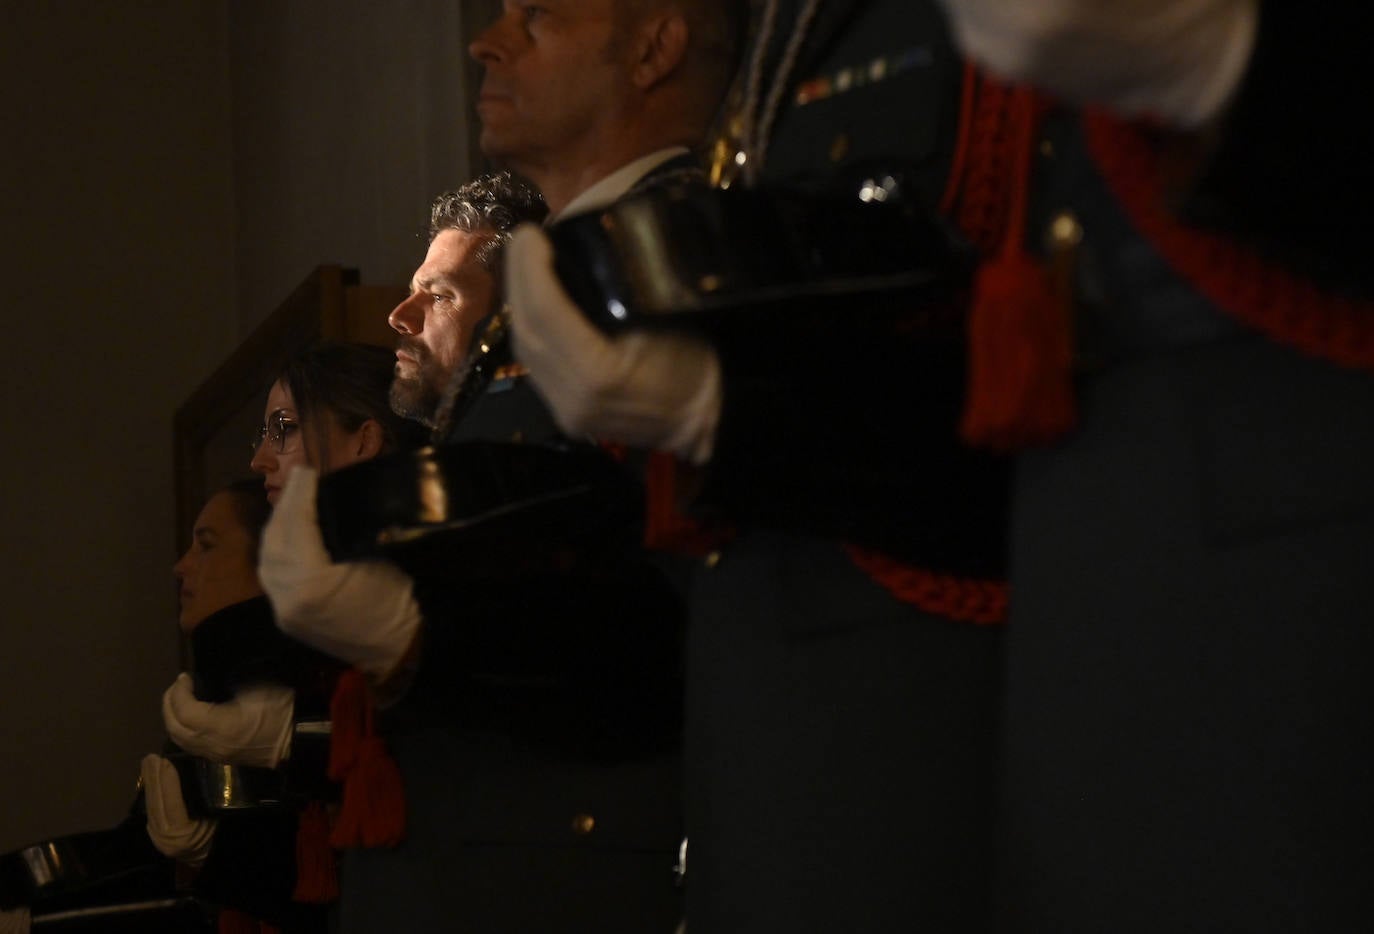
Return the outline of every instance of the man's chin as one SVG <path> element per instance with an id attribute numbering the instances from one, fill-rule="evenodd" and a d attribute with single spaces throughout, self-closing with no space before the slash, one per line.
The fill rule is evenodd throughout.
<path id="1" fill-rule="evenodd" d="M 389 401 L 392 411 L 403 418 L 416 421 L 432 427 L 436 408 L 436 404 L 418 380 L 403 378 L 398 375 L 393 381 L 389 393 Z"/>
<path id="2" fill-rule="evenodd" d="M 506 138 L 498 128 L 490 128 L 484 124 L 478 139 L 478 148 L 496 169 L 520 172 L 520 160 L 510 140 Z"/>

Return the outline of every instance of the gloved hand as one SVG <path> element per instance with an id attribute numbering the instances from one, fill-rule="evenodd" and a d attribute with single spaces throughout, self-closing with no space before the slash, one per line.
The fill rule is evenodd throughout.
<path id="1" fill-rule="evenodd" d="M 299 466 L 293 469 L 263 534 L 259 565 L 259 578 L 273 606 L 278 626 L 291 637 L 358 668 L 375 684 L 382 683 L 404 657 L 421 627 L 421 611 L 413 596 L 413 582 L 404 572 L 384 561 L 333 563 L 323 542 L 316 511 L 317 474 L 312 468 Z"/>
<path id="2" fill-rule="evenodd" d="M 553 247 L 540 227 L 526 224 L 517 229 L 506 251 L 506 295 L 511 308 L 511 325 L 516 357 L 529 368 L 531 378 L 564 432 L 668 451 L 699 465 L 710 459 L 721 406 L 721 376 L 719 360 L 711 346 L 688 336 L 636 333 L 608 338 L 587 321 L 563 289 L 553 269 Z"/>
<path id="3" fill-rule="evenodd" d="M 1092 0 L 1040 0 L 1034 3 L 1010 3 L 1005 0 L 942 0 L 961 49 L 992 71 L 1017 81 L 1034 84 L 1074 102 L 1103 104 L 1127 115 L 1151 115 L 1185 128 L 1196 128 L 1218 116 L 1240 83 L 1254 46 L 1258 20 L 1257 0 L 1119 0 L 1110 4 Z"/>
<path id="4" fill-rule="evenodd" d="M 204 863 L 210 852 L 217 822 L 207 819 L 194 819 L 189 817 L 182 795 L 178 774 L 170 761 L 156 754 L 149 754 L 141 761 L 141 773 L 147 813 L 147 831 L 156 850 L 171 858 L 198 868 Z"/>
<path id="5" fill-rule="evenodd" d="M 191 676 L 183 672 L 164 693 L 162 707 L 165 728 L 174 742 L 189 753 L 217 762 L 269 768 L 274 768 L 289 756 L 293 730 L 294 690 L 278 685 L 256 685 L 241 689 L 232 700 L 222 703 L 205 703 L 194 698 Z"/>

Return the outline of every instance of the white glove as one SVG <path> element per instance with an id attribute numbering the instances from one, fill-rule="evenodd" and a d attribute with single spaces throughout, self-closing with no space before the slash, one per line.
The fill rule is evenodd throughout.
<path id="1" fill-rule="evenodd" d="M 698 339 L 683 336 L 637 333 L 608 338 L 590 324 L 564 291 L 553 269 L 553 248 L 541 228 L 528 224 L 518 228 L 506 250 L 506 295 L 511 307 L 511 325 L 516 355 L 529 369 L 531 379 L 549 405 L 560 427 L 571 435 L 587 435 L 640 447 L 664 449 L 698 465 L 710 459 L 721 406 L 721 364 L 712 348 Z"/>
<path id="2" fill-rule="evenodd" d="M 1219 115 L 1239 85 L 1254 46 L 1258 20 L 1258 0 L 1048 0 L 1012 3 L 1005 0 L 941 0 L 963 51 L 992 70 L 1014 80 L 1040 86 L 1071 101 L 1100 103 L 1124 114 L 1153 116 L 1185 128 L 1196 128 Z"/>
<path id="3" fill-rule="evenodd" d="M 162 704 L 164 724 L 171 739 L 187 752 L 216 762 L 270 768 L 274 768 L 289 756 L 293 730 L 294 690 L 278 685 L 256 685 L 241 689 L 232 700 L 221 703 L 205 703 L 194 698 L 192 678 L 183 671 L 164 693 Z"/>
<path id="4" fill-rule="evenodd" d="M 260 552 L 259 577 L 275 611 L 277 625 L 291 637 L 358 668 L 376 685 L 385 680 L 405 656 L 420 629 L 422 614 L 413 596 L 413 581 L 404 572 L 383 560 L 333 564 L 324 544 L 317 520 L 316 502 L 317 474 L 312 468 L 297 466 L 290 474 L 264 532 Z"/>
<path id="5" fill-rule="evenodd" d="M 141 761 L 141 772 L 147 816 L 147 832 L 155 848 L 164 855 L 195 867 L 202 865 L 210 852 L 217 822 L 207 819 L 189 818 L 182 794 L 178 773 L 170 761 L 156 754 L 149 754 Z"/>

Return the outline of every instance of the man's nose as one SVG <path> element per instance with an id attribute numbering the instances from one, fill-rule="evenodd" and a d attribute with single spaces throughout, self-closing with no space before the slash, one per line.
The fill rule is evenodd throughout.
<path id="1" fill-rule="evenodd" d="M 391 328 L 401 334 L 410 335 L 418 334 L 423 330 L 424 314 L 422 293 L 417 292 L 396 306 L 390 313 L 387 320 Z"/>
<path id="2" fill-rule="evenodd" d="M 505 47 L 502 40 L 502 26 L 510 14 L 503 14 L 487 26 L 468 46 L 469 55 L 475 60 L 485 66 L 502 59 L 505 54 Z M 515 15 L 519 15 L 517 10 Z"/>

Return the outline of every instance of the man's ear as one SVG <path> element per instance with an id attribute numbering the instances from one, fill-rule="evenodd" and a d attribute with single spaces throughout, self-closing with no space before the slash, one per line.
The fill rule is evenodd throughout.
<path id="1" fill-rule="evenodd" d="M 662 81 L 680 67 L 685 59 L 689 38 L 689 27 L 681 12 L 670 10 L 654 16 L 642 24 L 637 34 L 636 56 L 632 76 L 635 86 L 641 90 L 647 90 Z"/>
<path id="2" fill-rule="evenodd" d="M 367 419 L 356 433 L 355 452 L 359 460 L 368 460 L 380 454 L 384 445 L 384 430 L 378 421 L 374 419 Z"/>

